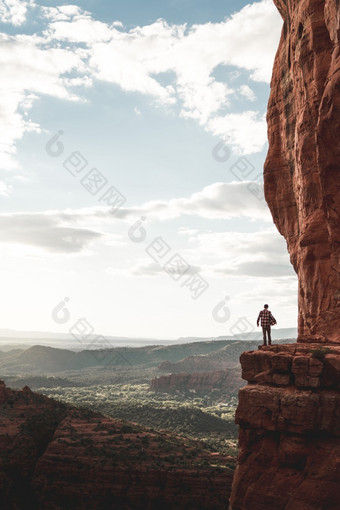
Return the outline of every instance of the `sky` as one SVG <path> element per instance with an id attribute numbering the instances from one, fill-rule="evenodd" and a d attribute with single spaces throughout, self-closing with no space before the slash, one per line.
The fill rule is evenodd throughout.
<path id="1" fill-rule="evenodd" d="M 273 62 L 283 23 L 271 0 L 250 3 L 238 0 L 101 1 L 87 0 L 70 3 L 32 0 L 0 0 L 0 134 L 0 232 L 2 328 L 70 333 L 79 330 L 82 334 L 171 339 L 190 336 L 209 337 L 241 333 L 255 329 L 257 314 L 267 301 L 280 327 L 296 327 L 297 316 L 297 279 L 290 263 L 285 240 L 278 234 L 263 195 L 263 165 L 267 150 L 265 117 Z"/>

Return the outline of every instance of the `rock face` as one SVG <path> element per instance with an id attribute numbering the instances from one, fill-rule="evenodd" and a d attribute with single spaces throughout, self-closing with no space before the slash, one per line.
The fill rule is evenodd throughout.
<path id="1" fill-rule="evenodd" d="M 284 21 L 281 39 L 274 66 L 267 117 L 268 127 L 269 149 L 264 171 L 265 195 L 277 228 L 286 239 L 292 263 L 298 275 L 299 283 L 299 304 L 298 341 L 313 342 L 340 342 L 340 112 L 340 55 L 339 48 L 340 26 L 340 5 L 338 0 L 274 0 Z"/>
<path id="2" fill-rule="evenodd" d="M 241 357 L 243 376 L 248 382 L 247 386 L 240 390 L 236 421 L 239 425 L 239 439 L 240 449 L 230 502 L 230 510 L 339 510 L 340 479 L 340 346 L 330 347 L 328 351 L 320 349 L 320 344 L 293 344 L 265 347 L 258 351 L 244 353 Z"/>
<path id="3" fill-rule="evenodd" d="M 199 441 L 189 440 L 165 433 L 158 433 L 133 424 L 107 418 L 97 413 L 68 406 L 33 392 L 27 387 L 21 391 L 11 390 L 0 380 L 0 508 L 8 510 L 66 510 L 100 510 L 119 509 L 130 510 L 188 508 L 195 510 L 210 508 L 217 510 L 226 508 L 232 480 L 232 470 L 227 466 L 232 460 L 229 456 L 208 452 Z"/>
<path id="4" fill-rule="evenodd" d="M 299 316 L 297 344 L 264 347 L 241 355 L 242 377 L 249 382 L 240 392 L 236 420 L 239 425 L 240 452 L 233 482 L 230 510 L 335 510 L 340 508 L 340 226 L 339 216 L 340 198 L 340 55 L 339 47 L 340 27 L 340 0 L 274 0 L 284 20 L 283 31 L 274 66 L 267 119 L 268 123 L 269 150 L 264 172 L 266 198 L 278 230 L 286 239 L 292 262 L 299 278 Z"/>

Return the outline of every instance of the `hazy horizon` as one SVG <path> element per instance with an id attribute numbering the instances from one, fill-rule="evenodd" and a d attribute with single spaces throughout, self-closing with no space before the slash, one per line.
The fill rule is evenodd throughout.
<path id="1" fill-rule="evenodd" d="M 238 341 L 247 341 L 251 342 L 255 340 L 261 341 L 262 337 L 262 331 L 259 327 L 257 330 L 251 333 L 240 334 L 216 337 L 198 337 L 194 336 L 173 338 L 140 338 L 118 337 L 107 335 L 91 336 L 86 339 L 76 335 L 70 335 L 47 332 L 28 332 L 0 329 L 0 350 L 8 351 L 12 349 L 16 349 L 29 348 L 35 346 L 41 346 L 78 351 L 87 350 L 97 350 L 108 349 L 118 347 L 134 347 L 136 348 L 161 345 L 166 346 L 212 341 L 221 341 L 225 340 Z M 297 328 L 272 328 L 272 335 L 273 341 L 293 339 L 297 338 Z"/>

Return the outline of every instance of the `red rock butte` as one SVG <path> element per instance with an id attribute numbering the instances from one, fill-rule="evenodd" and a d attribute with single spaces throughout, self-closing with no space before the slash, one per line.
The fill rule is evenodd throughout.
<path id="1" fill-rule="evenodd" d="M 340 62 L 339 41 L 340 33 L 339 2 L 335 0 L 274 0 L 284 22 L 281 38 L 274 65 L 267 116 L 269 148 L 264 170 L 265 196 L 278 230 L 286 239 L 291 260 L 299 279 L 299 306 L 298 341 L 309 342 L 331 342 L 340 343 L 340 190 Z"/>
<path id="2" fill-rule="evenodd" d="M 249 383 L 240 390 L 236 421 L 239 425 L 239 456 L 232 487 L 229 510 L 340 510 L 340 259 L 339 255 L 340 229 L 339 215 L 340 193 L 340 53 L 339 48 L 340 26 L 340 0 L 274 0 L 284 22 L 281 38 L 274 65 L 267 116 L 269 148 L 264 170 L 265 194 L 276 226 L 286 240 L 291 259 L 299 279 L 299 307 L 298 344 L 267 346 L 241 355 L 242 377 Z"/>

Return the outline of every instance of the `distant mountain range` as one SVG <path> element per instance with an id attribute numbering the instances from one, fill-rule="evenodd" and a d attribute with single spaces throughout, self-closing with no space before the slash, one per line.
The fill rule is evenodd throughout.
<path id="1" fill-rule="evenodd" d="M 31 374 L 54 373 L 97 367 L 104 367 L 129 368 L 133 367 L 146 368 L 159 367 L 160 371 L 169 373 L 184 372 L 192 372 L 233 368 L 239 364 L 239 357 L 243 351 L 258 349 L 259 341 L 239 340 L 213 340 L 161 346 L 123 347 L 117 347 L 99 350 L 84 350 L 77 352 L 70 350 L 37 345 L 22 349 L 15 349 L 5 352 L 0 350 L 0 373 L 9 375 L 21 373 Z M 295 341 L 287 339 L 275 341 L 280 343 Z"/>
<path id="2" fill-rule="evenodd" d="M 56 348 L 60 348 L 78 351 L 95 348 L 120 347 L 137 347 L 161 345 L 172 345 L 197 342 L 217 341 L 226 340 L 260 340 L 262 335 L 260 327 L 258 329 L 248 333 L 239 333 L 231 336 L 209 337 L 182 337 L 174 340 L 164 339 L 138 338 L 134 338 L 115 336 L 103 336 L 104 339 L 102 345 L 97 345 L 91 344 L 91 340 L 87 342 L 80 342 L 75 337 L 70 334 L 48 332 L 28 331 L 20 331 L 8 329 L 0 329 L 0 351 L 8 351 L 14 348 L 22 349 L 26 349 L 37 344 Z M 293 339 L 297 337 L 297 328 L 284 328 L 278 329 L 272 328 L 272 340 Z"/>
<path id="3" fill-rule="evenodd" d="M 260 327 L 251 332 L 241 333 L 227 336 L 211 337 L 180 337 L 177 341 L 184 343 L 188 342 L 192 342 L 214 340 L 257 340 L 262 338 L 262 330 Z M 297 337 L 297 328 L 279 328 L 281 329 L 272 328 L 271 332 L 273 340 L 296 339 Z"/>

